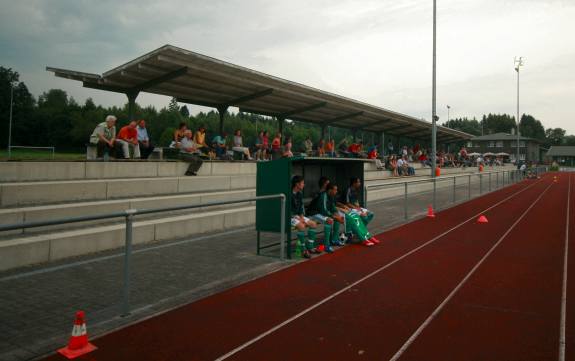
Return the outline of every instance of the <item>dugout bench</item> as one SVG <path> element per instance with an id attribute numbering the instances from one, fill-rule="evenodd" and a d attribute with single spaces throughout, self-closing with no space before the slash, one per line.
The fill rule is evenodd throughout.
<path id="1" fill-rule="evenodd" d="M 291 180 L 293 176 L 298 175 L 302 176 L 305 182 L 304 197 L 306 207 L 315 194 L 319 191 L 318 180 L 325 175 L 330 181 L 338 186 L 338 197 L 347 190 L 351 177 L 359 177 L 363 185 L 364 179 L 364 163 L 371 161 L 364 159 L 334 158 L 292 157 L 290 158 L 281 158 L 273 161 L 261 162 L 257 163 L 256 190 L 256 196 L 272 195 L 283 193 L 286 197 L 286 214 L 284 218 L 286 235 L 286 252 L 287 258 L 291 258 L 293 248 L 292 231 L 290 220 L 291 199 L 292 195 L 291 188 Z M 256 200 L 256 207 L 257 255 L 261 250 L 280 245 L 276 243 L 262 245 L 260 241 L 261 233 L 267 232 L 272 233 L 281 233 L 280 199 L 272 199 L 268 200 Z M 363 198 L 363 186 L 359 197 Z"/>

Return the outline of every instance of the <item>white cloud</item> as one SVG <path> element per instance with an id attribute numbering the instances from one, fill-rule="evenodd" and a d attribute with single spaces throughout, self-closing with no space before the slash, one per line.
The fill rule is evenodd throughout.
<path id="1" fill-rule="evenodd" d="M 126 100 L 121 96 L 81 88 L 78 84 L 54 77 L 43 69 L 48 65 L 100 73 L 167 43 L 172 44 L 254 69 L 419 117 L 431 118 L 431 1 L 422 0 L 306 1 L 223 0 L 215 1 L 90 1 L 56 0 L 11 2 L 0 0 L 3 11 L 0 15 L 0 65 L 16 68 L 35 94 L 53 87 L 63 88 L 80 101 L 89 96 L 104 104 L 120 104 Z M 575 77 L 569 68 L 575 58 L 575 25 L 571 20 L 575 15 L 575 2 L 564 0 L 443 0 L 438 2 L 438 111 L 443 121 L 446 117 L 445 104 L 451 104 L 454 116 L 479 116 L 488 112 L 515 113 L 515 73 L 513 69 L 513 57 L 520 54 L 526 58 L 526 65 L 522 70 L 522 110 L 542 120 L 547 127 L 561 126 L 571 133 L 575 131 L 570 103 L 575 95 Z M 165 105 L 169 101 L 164 97 L 145 95 L 138 102 Z"/>

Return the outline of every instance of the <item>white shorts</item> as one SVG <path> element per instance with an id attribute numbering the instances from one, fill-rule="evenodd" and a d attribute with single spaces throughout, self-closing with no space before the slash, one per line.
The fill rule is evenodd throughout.
<path id="1" fill-rule="evenodd" d="M 360 208 L 359 210 L 355 209 L 353 209 L 350 211 L 360 215 L 363 213 L 365 213 L 369 212 L 369 210 L 364 208 Z"/>
<path id="2" fill-rule="evenodd" d="M 300 217 L 292 217 L 291 220 L 291 226 L 294 227 L 298 224 L 300 223 Z M 310 219 L 309 218 L 304 216 L 304 222 L 306 223 L 310 221 Z"/>
<path id="3" fill-rule="evenodd" d="M 320 221 L 318 222 L 322 223 L 325 223 L 329 217 L 325 216 L 321 214 L 316 214 L 310 217 L 314 220 Z"/>

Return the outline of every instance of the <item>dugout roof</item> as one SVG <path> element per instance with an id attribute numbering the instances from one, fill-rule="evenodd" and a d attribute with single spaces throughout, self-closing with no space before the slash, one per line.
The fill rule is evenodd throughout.
<path id="1" fill-rule="evenodd" d="M 59 77 L 81 81 L 84 87 L 135 95 L 142 91 L 174 97 L 180 102 L 216 108 L 221 112 L 233 105 L 244 112 L 316 124 L 320 126 L 330 126 L 364 131 L 383 132 L 387 135 L 403 136 L 421 139 L 431 137 L 432 123 L 420 119 L 290 81 L 273 76 L 170 45 L 166 45 L 100 75 L 49 67 L 47 69 Z M 448 142 L 464 140 L 472 138 L 470 134 L 444 127 L 437 126 L 437 141 Z"/>

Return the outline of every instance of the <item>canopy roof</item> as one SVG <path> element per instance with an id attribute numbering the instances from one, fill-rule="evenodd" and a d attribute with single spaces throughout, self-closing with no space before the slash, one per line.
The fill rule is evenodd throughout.
<path id="1" fill-rule="evenodd" d="M 566 156 L 575 157 L 575 146 L 553 146 L 547 151 L 547 156 Z"/>
<path id="2" fill-rule="evenodd" d="M 422 139 L 431 137 L 432 123 L 423 120 L 286 80 L 170 45 L 166 45 L 129 62 L 106 72 L 101 75 L 48 67 L 48 71 L 54 72 L 56 76 L 81 81 L 85 87 L 128 94 L 135 97 L 141 91 L 174 97 L 180 102 L 217 108 L 220 112 L 231 106 L 239 107 L 240 111 L 286 119 L 357 130 L 378 132 L 382 131 L 386 134 Z M 459 141 L 472 138 L 472 135 L 449 128 L 437 126 L 437 139 L 441 142 Z"/>

